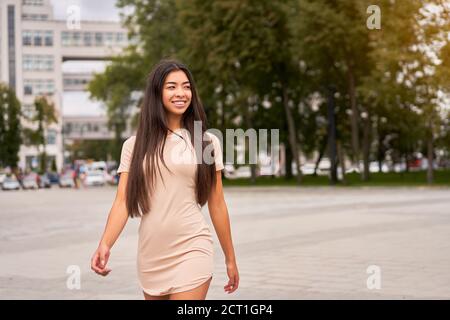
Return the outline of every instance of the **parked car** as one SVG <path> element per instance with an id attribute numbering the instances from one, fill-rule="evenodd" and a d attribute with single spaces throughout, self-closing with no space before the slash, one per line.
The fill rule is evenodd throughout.
<path id="1" fill-rule="evenodd" d="M 238 169 L 230 170 L 228 167 L 225 171 L 225 177 L 229 179 L 242 178 L 248 178 L 251 176 L 250 167 L 251 166 L 242 166 L 240 167 L 236 168 Z"/>
<path id="2" fill-rule="evenodd" d="M 46 175 L 49 180 L 51 184 L 59 184 L 59 175 L 55 172 L 50 172 L 46 173 Z"/>
<path id="3" fill-rule="evenodd" d="M 94 170 L 96 171 L 87 171 L 86 174 L 84 181 L 84 185 L 87 186 L 104 186 L 106 183 L 105 174 L 103 171 L 99 170 Z"/>
<path id="4" fill-rule="evenodd" d="M 7 176 L 7 174 L 3 172 L 0 172 L 0 187 Z"/>
<path id="5" fill-rule="evenodd" d="M 73 178 L 73 172 L 69 171 L 68 171 L 64 173 L 59 177 L 59 185 L 61 188 L 68 187 L 75 187 L 75 184 Z"/>
<path id="6" fill-rule="evenodd" d="M 301 166 L 302 174 L 306 175 L 310 175 L 314 174 L 315 164 L 313 163 L 306 163 Z"/>
<path id="7" fill-rule="evenodd" d="M 47 174 L 43 174 L 39 176 L 39 188 L 51 188 L 51 182 Z"/>
<path id="8" fill-rule="evenodd" d="M 2 186 L 2 190 L 19 190 L 20 188 L 20 184 L 17 179 L 14 175 L 10 175 L 12 176 L 7 176 L 3 181 Z"/>
<path id="9" fill-rule="evenodd" d="M 23 178 L 22 183 L 23 190 L 24 189 L 37 189 L 39 188 L 38 181 L 38 174 L 37 174 L 33 172 L 28 174 Z"/>
<path id="10" fill-rule="evenodd" d="M 106 182 L 110 185 L 117 185 L 119 181 L 119 174 L 117 174 L 117 172 L 115 169 L 108 173 L 105 172 Z"/>

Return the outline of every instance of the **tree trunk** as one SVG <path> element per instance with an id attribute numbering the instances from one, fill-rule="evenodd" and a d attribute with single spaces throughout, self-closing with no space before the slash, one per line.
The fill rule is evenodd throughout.
<path id="1" fill-rule="evenodd" d="M 383 137 L 380 132 L 380 117 L 377 117 L 377 135 L 378 143 L 377 157 L 379 169 L 380 174 L 382 171 L 382 163 L 384 159 L 384 154 Z"/>
<path id="2" fill-rule="evenodd" d="M 244 121 L 247 128 L 248 129 L 252 128 L 252 115 L 250 109 L 249 111 L 250 106 L 247 106 L 246 112 L 245 113 L 245 117 Z M 256 169 L 257 164 L 249 164 L 251 176 L 250 179 L 251 184 L 255 184 L 256 182 Z M 245 142 L 246 148 L 249 152 L 249 161 L 250 163 L 250 152 L 251 148 L 250 147 L 250 142 L 247 138 Z M 256 153 L 256 156 L 255 154 L 256 160 L 258 159 L 258 155 Z"/>
<path id="3" fill-rule="evenodd" d="M 297 183 L 300 184 L 302 180 L 302 175 L 300 163 L 299 154 L 297 146 L 297 133 L 293 119 L 291 111 L 288 104 L 288 97 L 287 90 L 285 85 L 283 85 L 282 94 L 282 99 L 288 126 L 289 142 L 291 149 L 293 158 L 297 168 Z"/>
<path id="4" fill-rule="evenodd" d="M 314 171 L 313 175 L 316 176 L 317 176 L 317 173 L 318 167 L 320 163 L 321 159 L 322 159 L 325 152 L 327 146 L 328 136 L 326 135 L 322 141 L 321 145 L 320 146 L 319 155 L 315 163 Z"/>
<path id="5" fill-rule="evenodd" d="M 434 179 L 433 170 L 433 136 L 431 131 L 430 133 L 427 140 L 427 155 L 428 161 L 427 176 L 427 180 L 428 184 L 432 184 Z"/>
<path id="6" fill-rule="evenodd" d="M 285 149 L 284 147 L 285 153 L 285 176 L 287 180 L 291 179 L 293 177 L 292 170 L 292 154 L 291 150 L 290 145 L 289 143 L 285 143 Z"/>
<path id="7" fill-rule="evenodd" d="M 337 163 L 336 130 L 335 108 L 334 93 L 334 87 L 330 86 L 328 94 L 329 94 L 328 101 L 328 113 L 327 111 L 328 119 L 328 154 L 330 162 L 330 173 L 329 178 L 332 185 L 336 184 L 338 180 L 337 175 Z"/>
<path id="8" fill-rule="evenodd" d="M 356 103 L 356 97 L 355 80 L 351 63 L 347 63 L 348 69 L 348 87 L 350 99 L 350 103 L 352 112 L 351 119 L 351 125 L 352 143 L 353 153 L 352 158 L 353 166 L 359 167 L 359 131 L 358 126 L 359 114 Z"/>
<path id="9" fill-rule="evenodd" d="M 363 134 L 363 158 L 364 168 L 362 178 L 363 181 L 368 181 L 370 177 L 370 167 L 369 169 L 370 163 L 370 155 L 371 135 L 370 137 L 371 129 L 371 125 L 370 114 L 368 114 L 366 121 L 365 119 L 365 124 Z"/>
<path id="10" fill-rule="evenodd" d="M 346 171 L 345 162 L 344 156 L 341 143 L 340 141 L 337 142 L 337 146 L 338 158 L 341 166 L 342 176 L 342 181 L 344 184 L 346 183 L 345 174 Z"/>
<path id="11" fill-rule="evenodd" d="M 406 173 L 409 173 L 410 171 L 410 167 L 409 162 L 410 158 L 408 153 L 406 153 L 405 156 L 405 169 Z"/>

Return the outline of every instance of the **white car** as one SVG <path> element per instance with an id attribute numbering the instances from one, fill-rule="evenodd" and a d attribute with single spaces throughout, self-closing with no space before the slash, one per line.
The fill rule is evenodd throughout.
<path id="1" fill-rule="evenodd" d="M 242 167 L 238 167 L 233 173 L 233 178 L 247 178 L 251 177 L 251 173 L 250 166 L 240 166 Z"/>
<path id="2" fill-rule="evenodd" d="M 306 163 L 301 166 L 302 174 L 306 175 L 310 175 L 314 174 L 315 164 L 313 163 Z"/>
<path id="3" fill-rule="evenodd" d="M 35 173 L 30 173 L 23 178 L 22 183 L 23 189 L 39 189 L 37 174 Z"/>
<path id="4" fill-rule="evenodd" d="M 75 187 L 75 184 L 71 173 L 69 172 L 61 175 L 59 179 L 59 185 L 61 188 L 68 187 Z"/>
<path id="5" fill-rule="evenodd" d="M 2 189 L 5 190 L 18 190 L 20 189 L 20 185 L 15 176 L 10 176 L 12 177 L 6 177 L 3 182 L 2 185 Z"/>
<path id="6" fill-rule="evenodd" d="M 105 173 L 102 171 L 87 171 L 86 174 L 84 181 L 84 185 L 87 186 L 104 186 L 106 182 Z"/>
<path id="7" fill-rule="evenodd" d="M 1 172 L 0 175 L 0 185 L 2 184 L 5 179 L 6 179 L 7 175 L 6 173 Z"/>

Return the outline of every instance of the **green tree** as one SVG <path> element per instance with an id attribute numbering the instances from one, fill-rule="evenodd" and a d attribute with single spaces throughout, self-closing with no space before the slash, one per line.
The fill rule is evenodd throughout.
<path id="1" fill-rule="evenodd" d="M 369 50 L 368 43 L 369 31 L 366 26 L 366 10 L 369 1 L 349 0 L 336 0 L 332 1 L 320 0 L 316 1 L 310 0 L 299 0 L 298 18 L 293 22 L 295 27 L 299 59 L 305 62 L 308 68 L 315 70 L 315 76 L 321 78 L 322 87 L 326 87 L 331 84 L 336 86 L 340 83 L 345 83 L 345 90 L 340 93 L 348 98 L 350 118 L 352 159 L 355 166 L 359 166 L 360 152 L 360 118 L 361 110 L 358 100 L 357 87 L 361 78 L 370 68 L 371 62 L 368 56 Z"/>
<path id="2" fill-rule="evenodd" d="M 47 169 L 46 136 L 49 128 L 52 124 L 56 124 L 58 120 L 54 104 L 45 96 L 37 96 L 34 101 L 34 110 L 32 116 L 28 120 L 34 123 L 34 128 L 27 128 L 24 131 L 25 137 L 26 135 L 27 144 L 35 146 L 40 154 L 40 171 L 44 173 Z M 42 153 L 40 150 L 42 147 Z"/>
<path id="3" fill-rule="evenodd" d="M 18 155 L 22 141 L 21 134 L 21 125 L 20 121 L 21 115 L 20 103 L 17 98 L 14 91 L 4 84 L 0 83 L 0 167 L 4 167 L 8 166 L 15 170 L 19 159 Z"/>
<path id="4" fill-rule="evenodd" d="M 178 1 L 182 29 L 187 44 L 183 50 L 184 55 L 203 85 L 210 91 L 204 95 L 211 98 L 216 90 L 220 90 L 221 95 L 232 102 L 226 106 L 241 117 L 240 125 L 247 129 L 254 128 L 263 110 L 261 106 L 270 92 L 275 94 L 271 98 L 279 97 L 278 104 L 274 99 L 271 105 L 275 108 L 282 108 L 287 125 L 288 139 L 298 170 L 297 179 L 301 181 L 297 132 L 292 114 L 291 77 L 290 35 L 287 21 L 286 6 L 280 2 L 258 1 Z M 255 181 L 256 167 L 251 165 L 252 180 Z M 222 101 L 220 106 L 227 105 Z"/>
<path id="5" fill-rule="evenodd" d="M 177 14 L 175 1 L 171 0 L 160 1 L 152 0 L 144 2 L 137 0 L 119 0 L 116 5 L 119 9 L 127 8 L 132 14 L 123 15 L 125 25 L 129 31 L 130 44 L 122 54 L 113 58 L 104 73 L 95 75 L 93 80 L 89 83 L 88 88 L 91 98 L 105 102 L 107 110 L 108 124 L 110 129 L 114 130 L 116 143 L 111 146 L 114 160 L 119 161 L 122 136 L 128 122 L 135 128 L 138 113 L 133 114 L 134 106 L 140 106 L 142 96 L 135 99 L 136 94 L 144 91 L 146 78 L 153 65 L 163 58 L 175 57 L 184 43 L 176 19 Z M 135 117 L 129 121 L 130 117 Z"/>
<path id="6" fill-rule="evenodd" d="M 440 1 L 418 1 L 414 0 L 403 3 L 401 6 L 386 0 L 381 2 L 382 10 L 384 18 L 381 32 L 371 34 L 371 57 L 376 63 L 371 71 L 364 79 L 362 89 L 365 96 L 373 96 L 376 106 L 375 111 L 385 119 L 392 123 L 390 131 L 396 134 L 394 142 L 396 146 L 395 150 L 405 161 L 407 165 L 413 153 L 425 148 L 429 163 L 433 163 L 434 153 L 434 140 L 443 133 L 439 132 L 444 127 L 445 116 L 441 107 L 446 103 L 439 98 L 448 94 L 449 89 L 447 76 L 450 72 L 448 61 L 448 39 L 450 27 L 450 16 L 448 3 Z M 433 167 L 429 164 L 427 178 L 430 184 L 433 179 Z M 393 30 L 409 30 L 408 32 L 394 33 Z"/>

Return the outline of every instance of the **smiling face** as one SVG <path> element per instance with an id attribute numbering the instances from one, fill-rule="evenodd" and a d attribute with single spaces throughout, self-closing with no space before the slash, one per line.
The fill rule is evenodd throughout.
<path id="1" fill-rule="evenodd" d="M 164 82 L 162 96 L 163 104 L 169 116 L 180 116 L 186 111 L 189 106 L 191 102 L 192 95 L 191 86 L 188 78 L 184 72 L 180 70 L 176 70 L 178 71 L 173 71 L 168 74 Z"/>

